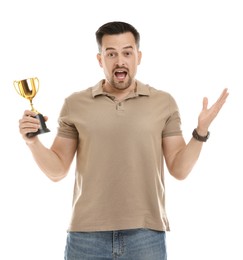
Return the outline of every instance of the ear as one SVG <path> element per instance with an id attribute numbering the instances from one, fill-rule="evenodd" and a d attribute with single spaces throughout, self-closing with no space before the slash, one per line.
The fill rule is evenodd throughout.
<path id="1" fill-rule="evenodd" d="M 101 68 L 103 67 L 102 63 L 101 54 L 99 52 L 96 56 L 98 61 Z"/>
<path id="2" fill-rule="evenodd" d="M 140 65 L 142 57 L 142 52 L 140 51 L 138 51 L 138 65 Z"/>

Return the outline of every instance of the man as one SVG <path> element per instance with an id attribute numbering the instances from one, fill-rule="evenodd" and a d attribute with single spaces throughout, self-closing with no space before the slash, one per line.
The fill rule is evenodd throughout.
<path id="1" fill-rule="evenodd" d="M 227 99 L 228 93 L 225 88 L 218 100 L 209 109 L 207 97 L 203 99 L 203 107 L 191 140 L 186 145 L 180 126 L 180 114 L 175 101 L 171 95 L 165 92 L 144 84 L 136 79 L 137 67 L 140 63 L 142 54 L 139 48 L 140 35 L 132 25 L 122 22 L 111 22 L 100 27 L 96 33 L 99 52 L 97 56 L 98 61 L 105 74 L 105 78 L 92 87 L 69 96 L 65 101 L 60 113 L 58 133 L 50 149 L 45 147 L 36 136 L 32 138 L 25 136 L 29 132 L 38 131 L 39 123 L 32 111 L 25 111 L 19 125 L 20 131 L 41 170 L 53 181 L 58 181 L 65 177 L 76 154 L 76 171 L 73 198 L 73 210 L 68 233 L 65 254 L 65 260 L 125 259 L 138 260 L 167 260 L 165 232 L 169 230 L 169 225 L 165 210 L 164 183 L 164 160 L 171 175 L 180 180 L 185 179 L 191 171 L 199 156 L 203 144 L 208 138 L 209 134 L 208 129 Z"/>

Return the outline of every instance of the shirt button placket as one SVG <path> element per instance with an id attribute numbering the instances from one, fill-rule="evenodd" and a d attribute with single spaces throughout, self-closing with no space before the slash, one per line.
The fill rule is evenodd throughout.
<path id="1" fill-rule="evenodd" d="M 118 102 L 116 105 L 116 109 L 119 111 L 123 111 L 124 110 L 124 106 L 123 102 Z"/>

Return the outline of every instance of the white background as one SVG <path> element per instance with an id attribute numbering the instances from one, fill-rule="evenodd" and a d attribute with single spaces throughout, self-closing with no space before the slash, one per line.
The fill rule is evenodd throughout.
<path id="1" fill-rule="evenodd" d="M 138 79 L 155 87 L 170 92 L 176 99 L 181 111 L 185 140 L 189 140 L 193 129 L 197 124 L 197 118 L 202 106 L 202 96 L 208 96 L 210 106 L 219 96 L 224 87 L 228 87 L 230 95 L 225 105 L 210 129 L 211 137 L 204 146 L 199 160 L 188 178 L 183 181 L 176 181 L 166 171 L 167 211 L 172 232 L 167 233 L 168 260 L 243 260 L 242 246 L 243 218 L 242 207 L 242 114 L 243 58 L 243 8 L 240 0 L 203 0 L 137 1 L 91 0 L 87 1 L 63 0 L 4 0 L 0 1 L 0 66 L 1 146 L 0 195 L 0 240 L 1 249 L 0 258 L 4 260 L 58 260 L 63 259 L 67 227 L 70 219 L 74 170 L 73 165 L 68 176 L 59 183 L 53 183 L 39 170 L 18 131 L 18 121 L 22 116 L 24 110 L 30 108 L 28 101 L 19 96 L 14 89 L 12 81 L 32 77 L 38 77 L 40 81 L 40 90 L 34 100 L 35 108 L 49 117 L 47 124 L 52 132 L 39 137 L 49 147 L 56 133 L 57 117 L 64 98 L 75 91 L 87 88 L 103 78 L 103 73 L 96 60 L 97 48 L 95 38 L 95 32 L 103 23 L 115 20 L 121 20 L 133 24 L 141 34 L 141 50 L 143 54 L 142 62 L 138 69 Z"/>

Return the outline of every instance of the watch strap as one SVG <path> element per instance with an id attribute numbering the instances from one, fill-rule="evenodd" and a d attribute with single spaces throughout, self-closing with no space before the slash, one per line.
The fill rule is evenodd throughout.
<path id="1" fill-rule="evenodd" d="M 210 132 L 208 131 L 206 136 L 202 136 L 198 134 L 196 128 L 195 128 L 192 133 L 192 136 L 197 140 L 201 142 L 206 142 L 208 139 L 210 135 Z"/>

